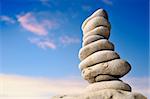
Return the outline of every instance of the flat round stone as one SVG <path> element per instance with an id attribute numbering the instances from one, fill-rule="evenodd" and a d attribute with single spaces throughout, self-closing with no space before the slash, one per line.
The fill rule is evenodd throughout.
<path id="1" fill-rule="evenodd" d="M 84 47 L 80 49 L 79 54 L 79 58 L 81 61 L 88 57 L 90 55 L 94 53 L 95 52 L 103 50 L 114 50 L 114 46 L 111 42 L 106 39 L 102 39 L 91 43 Z"/>
<path id="2" fill-rule="evenodd" d="M 89 36 L 83 41 L 82 46 L 83 47 L 95 41 L 99 40 L 104 39 L 104 37 L 99 35 L 93 35 Z"/>
<path id="3" fill-rule="evenodd" d="M 95 83 L 95 81 L 96 83 L 95 78 L 92 78 L 87 80 L 89 84 L 90 83 Z M 86 80 L 86 79 L 85 78 L 85 80 Z"/>
<path id="4" fill-rule="evenodd" d="M 83 29 L 85 25 L 86 25 L 88 21 L 92 19 L 93 17 L 100 16 L 105 17 L 107 20 L 108 18 L 107 12 L 103 9 L 99 9 L 96 11 L 89 17 L 84 21 L 82 25 L 82 29 Z"/>
<path id="5" fill-rule="evenodd" d="M 119 80 L 119 79 L 110 75 L 99 75 L 95 77 L 95 82 L 106 81 L 115 80 Z"/>
<path id="6" fill-rule="evenodd" d="M 108 50 L 102 50 L 104 51 L 99 51 L 94 53 L 86 58 L 82 61 L 80 62 L 79 67 L 81 70 L 86 68 L 89 67 L 90 67 L 99 63 L 105 62 L 116 59 L 119 59 L 120 57 L 116 52 Z"/>
<path id="7" fill-rule="evenodd" d="M 83 29 L 83 33 L 85 34 L 85 33 L 90 31 L 99 26 L 104 26 L 109 28 L 110 29 L 111 28 L 110 24 L 106 18 L 102 17 L 98 16 L 100 17 L 95 17 L 88 21 L 87 23 Z"/>
<path id="8" fill-rule="evenodd" d="M 87 79 L 94 78 L 99 75 L 105 74 L 106 75 L 112 75 L 114 77 L 118 78 L 122 77 L 126 74 L 131 70 L 131 67 L 129 63 L 128 62 L 121 59 L 116 59 L 114 60 L 102 63 L 97 64 L 93 66 L 83 69 L 82 71 L 83 75 L 82 73 L 84 79 Z"/>
<path id="9" fill-rule="evenodd" d="M 98 35 L 102 36 L 107 39 L 109 38 L 110 32 L 109 28 L 107 27 L 101 26 L 99 26 L 90 31 L 84 34 L 83 39 L 83 41 L 87 38 L 92 35 Z"/>
<path id="10" fill-rule="evenodd" d="M 127 91 L 131 91 L 131 87 L 127 84 L 121 81 L 115 80 L 111 81 L 105 81 L 93 83 L 89 85 L 86 89 L 86 92 L 101 91 L 99 90 L 110 89 L 122 90 Z"/>
<path id="11" fill-rule="evenodd" d="M 110 75 L 106 75 L 108 74 L 104 75 L 106 74 L 99 75 L 95 77 L 91 78 L 84 78 L 83 74 L 82 73 L 82 77 L 90 83 L 92 83 L 104 81 L 117 80 L 121 80 L 118 78 L 114 77 Z"/>

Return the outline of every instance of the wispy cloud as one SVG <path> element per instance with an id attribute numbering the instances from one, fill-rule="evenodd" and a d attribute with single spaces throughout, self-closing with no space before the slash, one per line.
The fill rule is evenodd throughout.
<path id="1" fill-rule="evenodd" d="M 56 49 L 57 46 L 56 45 L 53 41 L 48 38 L 29 38 L 28 40 L 33 44 L 34 44 L 43 49 L 44 49 L 44 50 L 49 48 L 50 49 Z"/>
<path id="2" fill-rule="evenodd" d="M 84 11 L 89 11 L 93 8 L 89 5 L 82 5 L 83 12 Z"/>
<path id="3" fill-rule="evenodd" d="M 56 29 L 58 27 L 58 23 L 57 23 L 52 20 L 47 19 L 43 19 L 41 24 L 43 24 L 41 25 L 50 30 L 52 29 Z M 47 31 L 48 31 L 48 30 L 47 29 Z"/>
<path id="4" fill-rule="evenodd" d="M 110 0 L 102 0 L 102 2 L 108 5 L 113 5 L 113 2 Z"/>
<path id="5" fill-rule="evenodd" d="M 60 42 L 61 43 L 65 45 L 79 43 L 80 42 L 79 38 L 75 37 L 72 37 L 65 35 L 66 36 L 62 36 L 59 38 Z"/>
<path id="6" fill-rule="evenodd" d="M 64 26 L 64 24 L 67 24 L 67 20 L 65 15 L 63 13 L 59 12 L 52 13 L 48 12 L 44 12 L 42 11 L 40 12 L 29 12 L 22 15 L 20 15 L 16 18 L 18 18 L 18 21 L 23 28 L 31 32 L 32 33 L 36 34 L 35 36 L 37 37 L 33 38 L 30 38 L 28 39 L 31 43 L 36 45 L 40 48 L 45 49 L 56 49 L 58 45 L 64 44 L 65 45 L 76 43 L 80 42 L 79 41 L 79 39 L 77 38 L 66 36 L 61 36 L 63 37 L 58 36 L 57 37 L 55 32 L 59 32 L 60 31 L 62 27 L 59 26 Z M 44 0 L 43 2 L 45 2 Z M 53 39 L 52 37 L 53 35 Z"/>
<path id="7" fill-rule="evenodd" d="M 4 16 L 0 16 L 0 21 L 13 24 L 17 21 L 16 20 L 8 16 L 2 15 Z"/>
<path id="8" fill-rule="evenodd" d="M 48 33 L 48 32 L 44 26 L 39 22 L 38 21 L 32 13 L 26 13 L 25 15 L 19 16 L 18 15 L 18 20 L 23 28 L 29 31 L 38 35 L 47 35 Z"/>
<path id="9" fill-rule="evenodd" d="M 0 77 L 0 97 L 3 97 L 7 99 L 13 99 L 12 96 L 15 99 L 50 99 L 50 97 L 55 95 L 62 94 L 77 94 L 82 93 L 88 84 L 83 80 L 82 80 L 78 77 L 65 77 L 62 79 L 43 78 L 28 77 L 24 76 L 14 75 L 7 75 L 1 74 Z M 133 88 L 133 91 L 136 91 L 142 93 L 146 96 L 150 97 L 150 90 L 148 86 L 147 86 L 149 82 L 148 83 L 148 78 L 134 77 L 128 77 L 130 78 L 126 78 L 124 82 L 126 82 L 130 84 Z M 135 84 L 132 84 L 133 83 Z M 18 97 L 20 98 L 17 98 Z"/>
<path id="10" fill-rule="evenodd" d="M 43 50 L 50 49 L 56 49 L 56 48 L 72 44 L 76 44 L 80 42 L 79 38 L 66 35 L 64 36 L 62 36 L 54 38 L 46 36 L 47 37 L 42 37 L 36 36 L 38 37 L 33 37 L 31 39 L 31 37 L 27 39 L 31 42 L 30 43 L 35 45 L 39 47 L 40 48 L 45 49 Z"/>
<path id="11" fill-rule="evenodd" d="M 6 75 L 2 74 L 4 75 L 0 75 L 0 97 L 3 97 L 8 99 L 12 99 L 13 96 L 14 98 L 15 99 L 50 99 L 51 96 L 61 94 L 70 94 L 81 93 L 84 88 L 86 85 L 86 83 L 81 80 L 77 78 L 72 78 L 72 77 L 61 79 L 57 79 L 39 78 L 27 77 L 23 76 L 13 75 Z M 17 98 L 18 97 L 20 98 Z"/>
<path id="12" fill-rule="evenodd" d="M 43 18 L 45 17 L 41 18 L 37 16 L 41 16 L 37 14 L 37 15 L 34 13 L 29 12 L 23 15 L 19 15 L 18 17 L 18 21 L 23 28 L 35 34 L 40 36 L 44 36 L 48 35 L 49 31 L 56 28 L 57 24 L 57 23 L 52 20 L 51 20 L 47 18 Z"/>

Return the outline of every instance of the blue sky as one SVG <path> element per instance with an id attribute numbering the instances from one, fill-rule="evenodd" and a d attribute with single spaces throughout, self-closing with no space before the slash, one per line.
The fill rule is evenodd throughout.
<path id="1" fill-rule="evenodd" d="M 149 37 L 149 25 L 148 21 L 149 17 L 148 10 L 148 0 L 24 0 L 0 0 L 1 5 L 0 22 L 1 31 L 0 32 L 0 39 L 1 48 L 0 46 L 1 57 L 0 66 L 1 68 L 0 73 L 5 74 L 12 74 L 24 76 L 35 77 L 61 78 L 72 76 L 80 76 L 80 71 L 78 68 L 79 61 L 78 56 L 78 52 L 81 47 L 82 39 L 82 35 L 81 26 L 83 21 L 92 13 L 99 8 L 104 8 L 108 13 L 112 28 L 111 31 L 110 41 L 114 43 L 116 52 L 118 52 L 122 59 L 126 60 L 132 65 L 132 69 L 127 76 L 134 77 L 149 77 L 148 72 L 149 68 L 148 65 Z"/>
<path id="2" fill-rule="evenodd" d="M 1 40 L 2 48 L 1 46 L 2 57 L 2 61 L 1 65 L 2 69 L 1 73 L 11 73 L 24 75 L 39 76 L 57 77 L 61 76 L 74 75 L 80 75 L 78 68 L 79 61 L 78 56 L 78 52 L 81 47 L 81 42 L 82 36 L 81 25 L 85 18 L 89 16 L 92 12 L 99 8 L 103 8 L 107 10 L 112 27 L 110 40 L 115 44 L 116 51 L 119 53 L 122 58 L 128 60 L 132 65 L 132 70 L 129 75 L 138 76 L 148 76 L 148 27 L 148 4 L 146 0 L 118 1 L 110 1 L 106 4 L 105 0 L 95 0 L 89 1 L 85 0 L 81 1 L 79 0 L 75 0 L 71 2 L 68 0 L 55 1 L 51 0 L 50 1 L 46 0 L 41 1 L 33 0 L 22 1 L 18 0 L 1 0 L 2 9 L 1 10 L 1 16 L 5 16 L 9 17 L 12 22 L 9 22 L 5 20 L 0 20 L 1 28 Z M 28 14 L 30 14 L 39 22 L 35 23 L 33 20 L 33 23 L 38 24 L 44 20 L 48 20 L 52 24 L 49 29 L 45 29 L 48 33 L 45 35 L 39 35 L 35 32 L 27 29 L 23 27 L 19 21 L 19 16 L 24 16 Z M 44 41 L 45 39 L 49 39 L 53 41 L 56 48 L 51 48 L 46 47 L 45 49 L 37 46 L 37 44 L 31 42 L 30 39 L 42 39 L 36 42 Z M 65 42 L 59 41 L 61 37 L 67 41 Z M 70 38 L 71 41 L 67 40 L 67 37 Z M 50 21 L 54 21 L 53 23 Z"/>

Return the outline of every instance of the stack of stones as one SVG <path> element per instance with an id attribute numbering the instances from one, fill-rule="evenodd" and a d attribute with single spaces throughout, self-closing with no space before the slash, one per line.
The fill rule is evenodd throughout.
<path id="1" fill-rule="evenodd" d="M 82 47 L 79 52 L 79 57 L 81 61 L 81 62 L 79 65 L 80 70 L 82 71 L 82 75 L 84 79 L 88 81 L 89 83 L 93 83 L 86 89 L 93 91 L 103 89 L 119 89 L 129 91 L 131 91 L 131 87 L 127 84 L 123 82 L 119 79 L 129 72 L 131 68 L 130 64 L 126 61 L 119 58 L 121 57 L 114 51 L 114 47 L 113 43 L 108 40 L 109 39 L 111 26 L 109 20 L 108 21 L 108 16 L 105 10 L 101 9 L 99 9 L 84 21 L 82 26 L 83 34 L 83 40 Z"/>
<path id="2" fill-rule="evenodd" d="M 114 51 L 114 45 L 107 39 L 109 39 L 111 26 L 106 11 L 102 9 L 99 9 L 95 12 L 83 22 L 82 28 L 83 32 L 83 40 L 82 47 L 79 52 L 79 57 L 81 61 L 79 65 L 79 67 L 82 73 L 83 78 L 89 82 L 90 83 L 89 85 L 82 94 L 76 95 L 62 95 L 53 97 L 53 99 L 147 99 L 146 97 L 139 93 L 131 92 L 131 87 L 127 84 L 120 80 L 120 78 L 124 76 L 126 74 L 131 70 L 131 68 L 130 64 L 126 61 L 121 59 L 119 55 Z"/>

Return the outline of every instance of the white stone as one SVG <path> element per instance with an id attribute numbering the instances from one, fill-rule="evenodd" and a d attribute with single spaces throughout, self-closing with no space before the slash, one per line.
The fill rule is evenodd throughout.
<path id="1" fill-rule="evenodd" d="M 104 37 L 99 35 L 93 35 L 89 36 L 83 41 L 82 46 L 83 47 L 95 41 L 99 40 L 104 39 Z"/>
<path id="2" fill-rule="evenodd" d="M 98 76 L 91 78 L 85 78 L 87 79 L 83 78 L 86 80 L 90 83 L 92 83 L 104 81 L 117 80 L 121 80 L 118 78 L 116 78 L 110 75 L 98 75 Z"/>
<path id="3" fill-rule="evenodd" d="M 110 24 L 106 18 L 102 17 L 95 17 L 93 18 L 87 22 L 87 23 L 83 29 L 83 32 L 84 34 L 90 31 L 99 26 L 104 26 L 109 28 L 110 29 L 111 28 Z"/>
<path id="4" fill-rule="evenodd" d="M 95 82 L 105 81 L 114 80 L 120 80 L 118 78 L 108 75 L 99 75 L 95 77 Z"/>
<path id="5" fill-rule="evenodd" d="M 110 32 L 109 28 L 107 27 L 101 26 L 99 26 L 90 31 L 84 34 L 83 39 L 83 41 L 88 37 L 92 35 L 98 35 L 102 36 L 107 39 L 109 38 Z"/>
<path id="6" fill-rule="evenodd" d="M 89 79 L 97 76 L 98 75 L 106 74 L 111 75 L 118 78 L 122 77 L 126 74 L 131 70 L 131 67 L 129 63 L 128 62 L 121 59 L 116 59 L 114 60 L 102 63 L 97 64 L 93 66 L 86 68 L 82 70 L 82 75 L 84 79 Z"/>
<path id="7" fill-rule="evenodd" d="M 147 99 L 146 97 L 139 93 L 126 91 L 120 90 L 109 89 L 105 89 L 103 90 L 95 91 L 91 92 L 87 92 L 82 94 L 70 95 L 59 95 L 52 98 L 53 99 Z"/>
<path id="8" fill-rule="evenodd" d="M 114 46 L 111 42 L 106 39 L 102 39 L 91 43 L 86 46 L 81 48 L 79 52 L 79 58 L 81 61 L 88 57 L 90 55 L 94 53 L 95 52 L 103 50 L 114 50 Z"/>
<path id="9" fill-rule="evenodd" d="M 102 50 L 104 51 L 99 51 L 94 53 L 86 58 L 82 61 L 80 62 L 79 67 L 81 70 L 87 68 L 87 67 L 91 67 L 93 65 L 104 62 L 116 59 L 119 59 L 120 58 L 118 54 L 116 52 L 108 50 Z"/>
<path id="10" fill-rule="evenodd" d="M 88 86 L 87 85 L 86 92 L 90 92 L 97 91 L 105 89 L 114 89 L 118 90 L 131 91 L 131 87 L 127 84 L 121 81 L 115 80 L 111 80 L 113 81 L 105 81 L 93 83 Z"/>
<path id="11" fill-rule="evenodd" d="M 82 25 L 82 29 L 83 29 L 87 22 L 93 18 L 93 17 L 100 16 L 105 17 L 107 20 L 108 18 L 107 12 L 103 9 L 99 9 L 96 11 L 89 17 L 84 21 Z"/>
<path id="12" fill-rule="evenodd" d="M 89 84 L 90 83 L 95 83 L 95 81 L 96 83 L 95 78 L 91 78 L 87 80 Z M 86 80 L 86 79 L 85 78 L 85 80 Z"/>

